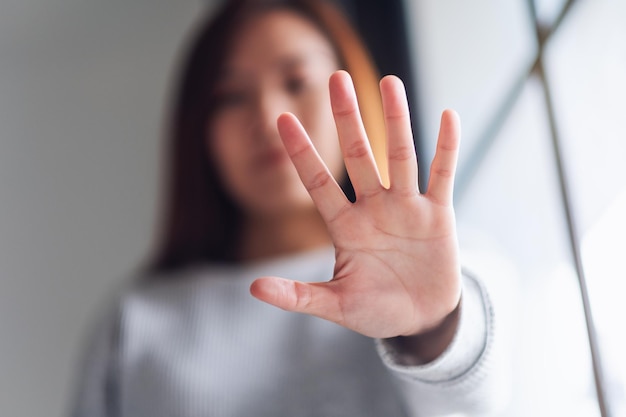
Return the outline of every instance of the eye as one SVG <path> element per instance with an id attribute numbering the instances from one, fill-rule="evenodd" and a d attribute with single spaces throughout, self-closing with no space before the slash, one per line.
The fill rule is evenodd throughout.
<path id="1" fill-rule="evenodd" d="M 226 108 L 235 108 L 246 104 L 248 97 L 247 92 L 238 90 L 233 90 L 231 91 L 225 91 L 219 92 L 214 96 L 214 100 L 216 107 L 221 109 Z"/>
<path id="2" fill-rule="evenodd" d="M 297 94 L 301 92 L 306 88 L 307 84 L 307 83 L 304 77 L 291 77 L 286 80 L 285 86 L 287 91 L 292 94 Z"/>

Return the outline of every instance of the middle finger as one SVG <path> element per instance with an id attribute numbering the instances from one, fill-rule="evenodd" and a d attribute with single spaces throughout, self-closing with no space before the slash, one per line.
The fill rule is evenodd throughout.
<path id="1" fill-rule="evenodd" d="M 383 188 L 380 178 L 361 118 L 355 93 L 351 78 L 346 71 L 338 71 L 330 77 L 329 85 L 332 108 L 341 147 L 346 167 L 357 197 L 375 194 Z"/>

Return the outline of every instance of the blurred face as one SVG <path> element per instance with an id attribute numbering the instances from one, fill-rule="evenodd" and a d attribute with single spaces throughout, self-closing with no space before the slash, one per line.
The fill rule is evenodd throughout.
<path id="1" fill-rule="evenodd" d="M 253 18 L 243 26 L 235 40 L 233 49 L 226 61 L 223 73 L 216 90 L 218 108 L 207 127 L 208 144 L 222 181 L 234 199 L 248 215 L 274 215 L 296 210 L 312 210 L 313 204 L 285 150 L 278 133 L 276 119 L 283 112 L 290 111 L 300 119 L 321 156 L 336 178 L 343 173 L 343 164 L 329 102 L 328 78 L 338 67 L 337 59 L 330 43 L 314 25 L 292 11 L 269 11 Z"/>

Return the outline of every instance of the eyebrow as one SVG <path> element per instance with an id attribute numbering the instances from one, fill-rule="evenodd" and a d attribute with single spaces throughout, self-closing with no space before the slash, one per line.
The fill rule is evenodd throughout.
<path id="1" fill-rule="evenodd" d="M 282 68 L 289 68 L 297 66 L 309 62 L 317 62 L 317 56 L 312 58 L 310 54 L 299 54 L 295 54 L 287 55 L 278 59 L 275 66 Z M 321 56 L 331 60 L 337 60 L 333 53 L 324 49 L 317 48 L 313 51 L 317 53 Z"/>
<path id="2" fill-rule="evenodd" d="M 309 62 L 317 63 L 317 57 L 311 57 L 310 54 L 298 53 L 293 54 L 286 54 L 280 57 L 270 66 L 274 69 L 285 70 L 290 70 Z M 245 77 L 245 71 L 240 71 L 235 69 L 231 66 L 226 65 L 218 74 L 218 82 L 223 82 L 231 79 L 235 79 L 241 77 Z M 321 49 L 314 50 L 320 53 L 318 54 L 331 60 L 336 60 L 336 57 L 329 51 Z"/>

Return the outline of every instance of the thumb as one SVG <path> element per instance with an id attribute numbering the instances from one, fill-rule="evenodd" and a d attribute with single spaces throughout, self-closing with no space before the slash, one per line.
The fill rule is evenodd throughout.
<path id="1" fill-rule="evenodd" d="M 306 283 L 275 277 L 263 277 L 254 281 L 250 287 L 250 293 L 258 299 L 267 303 L 288 311 L 303 313 L 315 316 L 338 323 L 342 321 L 339 299 L 333 288 L 332 282 L 320 283 Z"/>

